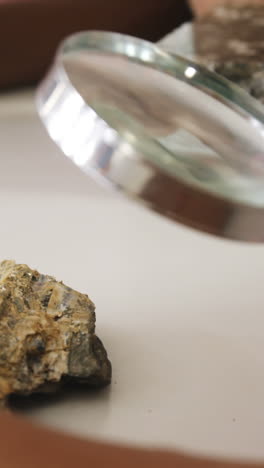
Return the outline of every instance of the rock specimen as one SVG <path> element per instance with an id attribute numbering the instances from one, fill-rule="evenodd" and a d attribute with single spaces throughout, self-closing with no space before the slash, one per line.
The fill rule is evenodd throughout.
<path id="1" fill-rule="evenodd" d="M 9 394 L 29 394 L 35 392 L 44 392 L 53 390 L 68 381 L 74 381 L 94 386 L 104 386 L 111 382 L 111 365 L 108 359 L 107 354 L 100 340 L 95 334 L 95 308 L 88 296 L 77 292 L 50 276 L 43 275 L 25 265 L 19 265 L 12 261 L 3 261 L 0 265 L 0 401 L 4 401 Z"/>
<path id="2" fill-rule="evenodd" d="M 249 0 L 248 4 L 240 6 L 228 4 L 218 6 L 207 16 L 199 20 L 194 23 L 194 31 L 195 45 L 197 56 L 199 62 L 241 86 L 253 96 L 264 103 L 264 68 L 263 64 L 264 46 L 263 36 L 264 16 L 264 4 L 252 4 Z"/>

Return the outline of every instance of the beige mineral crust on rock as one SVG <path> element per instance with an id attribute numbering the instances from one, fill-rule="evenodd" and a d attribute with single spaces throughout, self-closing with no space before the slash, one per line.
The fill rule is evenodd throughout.
<path id="1" fill-rule="evenodd" d="M 0 265 L 0 400 L 4 401 L 9 394 L 25 394 L 55 390 L 60 386 L 70 381 L 96 386 L 104 386 L 111 382 L 111 365 L 108 359 L 107 354 L 100 340 L 95 334 L 95 308 L 93 302 L 85 295 L 77 292 L 50 276 L 43 275 L 25 265 L 19 265 L 12 261 L 2 261 Z"/>

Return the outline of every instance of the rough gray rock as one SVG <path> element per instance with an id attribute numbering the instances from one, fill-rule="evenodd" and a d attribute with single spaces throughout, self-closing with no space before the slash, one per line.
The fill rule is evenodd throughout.
<path id="1" fill-rule="evenodd" d="M 0 401 L 4 402 L 9 394 L 26 394 L 55 390 L 69 380 L 94 386 L 103 386 L 109 384 L 111 380 L 111 366 L 102 343 L 95 334 L 95 308 L 88 296 L 77 292 L 50 276 L 43 275 L 25 265 L 18 265 L 11 261 L 0 262 Z"/>
<path id="2" fill-rule="evenodd" d="M 255 5 L 248 2 L 248 4 L 239 6 L 229 4 L 217 6 L 209 15 L 198 20 L 194 24 L 195 45 L 197 57 L 197 61 L 220 74 L 244 88 L 247 92 L 259 100 L 264 104 L 264 67 L 263 63 L 264 49 L 263 33 L 264 19 L 264 4 Z"/>

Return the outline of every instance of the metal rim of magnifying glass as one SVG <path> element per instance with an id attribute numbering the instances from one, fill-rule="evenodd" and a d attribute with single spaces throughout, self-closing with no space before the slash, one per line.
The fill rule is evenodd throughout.
<path id="1" fill-rule="evenodd" d="M 85 171 L 101 181 L 139 201 L 153 210 L 173 220 L 207 233 L 230 239 L 252 242 L 264 242 L 264 206 L 255 206 L 251 204 L 242 203 L 201 190 L 186 183 L 175 175 L 162 170 L 159 165 L 146 159 L 144 152 L 129 146 L 119 134 L 87 104 L 72 84 L 64 68 L 62 57 L 80 50 L 101 50 L 129 57 L 127 53 L 127 44 L 134 44 L 132 59 L 166 72 L 166 63 L 175 64 L 177 78 L 187 81 L 185 72 L 190 66 L 195 68 L 196 73 L 190 84 L 215 96 L 237 111 L 241 111 L 251 116 L 262 126 L 264 122 L 264 114 L 261 105 L 240 89 L 226 80 L 198 65 L 164 51 L 152 43 L 130 36 L 106 32 L 92 31 L 75 34 L 66 39 L 59 48 L 53 65 L 37 90 L 36 102 L 39 115 L 50 136 L 62 150 L 68 156 Z M 75 155 L 81 128 L 88 128 L 92 118 L 93 124 L 93 141 L 82 142 L 83 154 L 87 152 L 84 165 L 77 161 Z M 72 149 L 65 148 L 65 137 L 72 134 Z M 143 60 L 141 56 L 142 46 L 149 51 L 148 60 Z M 168 72 L 173 75 L 173 65 Z"/>

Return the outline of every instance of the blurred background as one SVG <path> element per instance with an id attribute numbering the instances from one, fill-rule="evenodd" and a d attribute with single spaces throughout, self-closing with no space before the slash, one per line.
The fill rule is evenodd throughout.
<path id="1" fill-rule="evenodd" d="M 0 89 L 5 90 L 9 88 L 34 84 L 39 80 L 47 68 L 53 57 L 58 44 L 65 36 L 78 31 L 92 29 L 116 31 L 137 36 L 152 41 L 157 41 L 185 21 L 191 18 L 191 12 L 186 0 L 68 0 L 0 0 L 0 54 L 2 62 L 0 72 Z"/>

